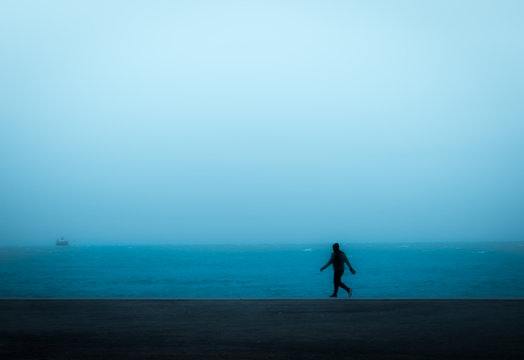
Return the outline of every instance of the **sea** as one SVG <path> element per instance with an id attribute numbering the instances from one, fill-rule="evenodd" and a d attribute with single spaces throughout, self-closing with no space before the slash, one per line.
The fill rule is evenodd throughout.
<path id="1" fill-rule="evenodd" d="M 330 259 L 331 244 L 298 244 L 280 245 L 274 244 L 242 245 L 159 245 L 75 246 L 74 242 L 69 246 L 13 247 L 0 247 L 0 298 L 152 298 L 156 299 L 177 298 L 225 299 L 234 298 L 325 298 L 333 291 L 333 272 L 330 267 L 321 273 L 320 268 Z M 354 276 L 346 269 L 342 281 L 353 289 L 353 298 L 524 298 L 524 242 L 483 242 L 479 243 L 349 243 L 341 245 L 356 272 Z M 346 297 L 344 290 L 340 289 L 339 297 Z"/>

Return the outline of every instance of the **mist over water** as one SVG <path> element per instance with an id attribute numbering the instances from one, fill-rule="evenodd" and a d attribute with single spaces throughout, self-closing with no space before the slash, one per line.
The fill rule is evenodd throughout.
<path id="1" fill-rule="evenodd" d="M 189 1 L 1 1 L 0 15 L 0 245 L 48 245 L 59 235 L 83 245 L 158 243 L 306 243 L 342 241 L 394 242 L 415 241 L 521 241 L 524 236 L 524 142 L 524 101 L 524 30 L 522 1 Z"/>
<path id="2" fill-rule="evenodd" d="M 330 247 L 322 244 L 292 245 L 268 245 L 104 246 L 32 247 L 0 248 L 0 297 L 65 298 L 312 298 L 326 298 L 332 291 L 332 268 L 321 273 L 319 269 L 330 258 Z M 469 243 L 438 243 L 352 244 L 343 247 L 357 273 L 354 277 L 346 270 L 342 280 L 353 289 L 353 298 L 411 297 L 429 298 L 464 297 L 468 298 L 489 297 L 524 297 L 524 243 Z M 341 290 L 338 297 L 345 298 L 346 294 Z"/>

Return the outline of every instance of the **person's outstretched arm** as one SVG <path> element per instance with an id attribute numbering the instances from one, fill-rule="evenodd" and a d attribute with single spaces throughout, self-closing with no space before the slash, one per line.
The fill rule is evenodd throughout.
<path id="1" fill-rule="evenodd" d="M 347 256 L 345 256 L 345 262 L 348 266 L 351 273 L 353 274 L 357 273 L 356 272 L 352 267 L 347 258 Z"/>
<path id="2" fill-rule="evenodd" d="M 323 266 L 320 270 L 321 271 L 322 271 L 327 268 L 327 267 L 333 263 L 333 259 L 334 255 L 333 253 L 330 259 L 327 264 Z"/>

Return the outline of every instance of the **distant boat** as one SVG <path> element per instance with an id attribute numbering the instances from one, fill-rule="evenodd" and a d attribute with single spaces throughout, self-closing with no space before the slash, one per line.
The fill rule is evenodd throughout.
<path id="1" fill-rule="evenodd" d="M 62 236 L 62 238 L 56 240 L 56 245 L 59 246 L 68 246 L 69 244 L 68 240 L 65 240 Z"/>

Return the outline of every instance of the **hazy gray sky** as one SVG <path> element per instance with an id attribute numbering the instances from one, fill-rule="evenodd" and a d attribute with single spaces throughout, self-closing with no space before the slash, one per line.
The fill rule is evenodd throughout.
<path id="1" fill-rule="evenodd" d="M 60 234 L 78 243 L 239 242 L 385 241 L 522 240 L 524 236 L 524 1 L 517 1 L 116 1 L 3 1 L 0 7 L 0 245 L 52 243 Z"/>

